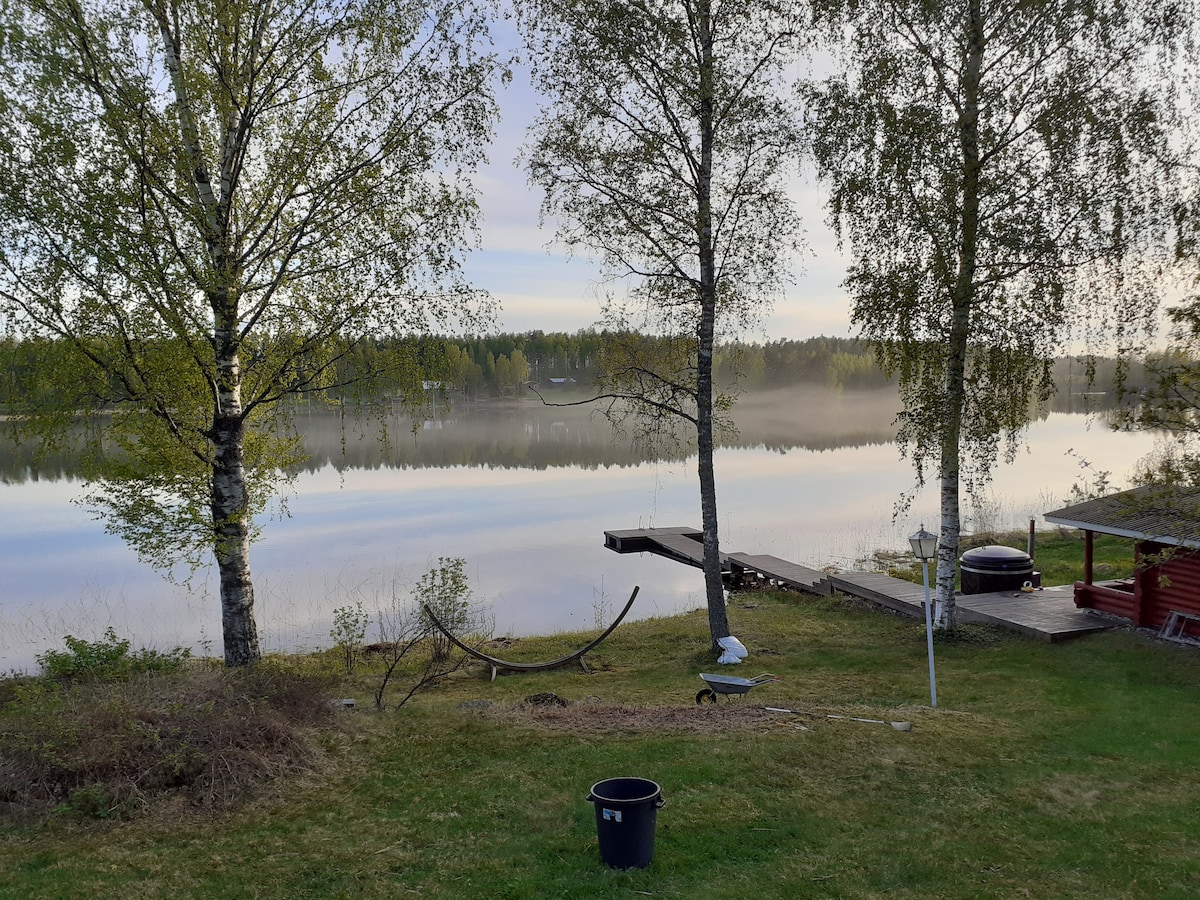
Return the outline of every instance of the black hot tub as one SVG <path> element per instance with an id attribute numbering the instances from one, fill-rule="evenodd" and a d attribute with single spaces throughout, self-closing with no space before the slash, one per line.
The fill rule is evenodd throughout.
<path id="1" fill-rule="evenodd" d="M 1026 553 L 1014 548 L 998 545 L 989 545 L 968 550 L 960 557 L 960 572 L 961 592 L 966 595 L 1019 589 L 1028 582 L 1035 587 L 1040 586 L 1040 573 L 1034 573 L 1032 558 Z"/>

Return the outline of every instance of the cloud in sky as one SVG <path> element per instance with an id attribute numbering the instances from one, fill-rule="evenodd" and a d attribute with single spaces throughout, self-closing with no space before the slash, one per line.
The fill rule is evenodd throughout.
<path id="1" fill-rule="evenodd" d="M 510 86 L 499 91 L 500 117 L 488 162 L 475 177 L 482 217 L 480 248 L 469 255 L 464 267 L 472 286 L 486 290 L 501 304 L 495 327 L 498 331 L 519 333 L 535 329 L 572 332 L 595 325 L 601 314 L 600 298 L 607 286 L 603 283 L 598 263 L 583 257 L 568 258 L 564 247 L 554 243 L 554 222 L 539 226 L 541 189 L 530 185 L 517 159 L 528 128 L 537 114 L 538 98 L 531 88 L 527 71 L 517 66 Z M 824 195 L 816 185 L 797 176 L 792 193 L 801 221 L 805 247 L 796 263 L 795 282 L 775 303 L 772 314 L 764 319 L 760 333 L 745 335 L 751 340 L 800 339 L 820 335 L 849 336 L 849 299 L 840 285 L 845 273 L 845 260 L 825 222 Z M 501 21 L 492 32 L 498 47 L 516 47 L 517 36 Z"/>

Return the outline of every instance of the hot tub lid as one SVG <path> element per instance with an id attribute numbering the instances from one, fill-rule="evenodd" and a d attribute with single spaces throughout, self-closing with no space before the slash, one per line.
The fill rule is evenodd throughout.
<path id="1" fill-rule="evenodd" d="M 964 570 L 982 573 L 1027 573 L 1032 571 L 1033 561 L 1027 553 L 1014 548 L 998 545 L 988 545 L 970 550 L 964 553 L 959 561 Z"/>

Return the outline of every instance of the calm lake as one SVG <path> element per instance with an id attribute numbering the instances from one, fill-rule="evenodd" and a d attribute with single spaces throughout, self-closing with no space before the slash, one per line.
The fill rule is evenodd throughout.
<path id="1" fill-rule="evenodd" d="M 297 475 L 285 516 L 271 517 L 252 553 L 261 639 L 266 650 L 329 646 L 332 610 L 360 600 L 371 613 L 411 587 L 439 556 L 463 556 L 475 591 L 494 617 L 496 634 L 521 635 L 604 627 L 637 584 L 642 587 L 630 618 L 664 615 L 702 606 L 704 593 L 701 571 L 648 555 L 617 555 L 602 546 L 605 529 L 701 524 L 694 460 L 684 452 L 647 454 L 588 410 L 518 403 L 453 410 L 417 427 L 400 417 L 390 424 L 390 443 L 342 426 L 334 415 L 315 416 L 302 423 L 312 463 Z M 921 523 L 936 531 L 936 496 L 932 485 L 919 495 L 906 515 L 893 522 L 893 505 L 916 479 L 890 439 L 897 398 L 890 392 L 833 394 L 812 388 L 744 397 L 735 414 L 739 430 L 716 454 L 722 549 L 775 555 L 814 567 L 852 568 L 875 549 L 902 549 Z M 53 460 L 33 473 L 26 458 L 0 437 L 0 671 L 34 669 L 36 654 L 60 645 L 64 634 L 95 640 L 109 626 L 138 646 L 192 646 L 199 652 L 220 653 L 220 620 L 215 577 L 202 571 L 188 588 L 169 584 L 73 502 L 83 489 L 68 460 Z M 1066 502 L 1072 483 L 1087 479 L 1080 457 L 1122 485 L 1133 463 L 1153 448 L 1153 436 L 1112 433 L 1095 416 L 1055 411 L 1034 423 L 1013 465 L 999 465 L 987 496 L 963 508 L 970 527 L 1019 527 Z"/>

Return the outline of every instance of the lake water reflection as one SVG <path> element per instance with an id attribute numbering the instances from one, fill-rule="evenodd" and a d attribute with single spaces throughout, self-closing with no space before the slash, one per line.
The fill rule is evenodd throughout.
<path id="1" fill-rule="evenodd" d="M 264 539 L 252 549 L 260 628 L 265 649 L 327 646 L 332 609 L 358 597 L 370 610 L 396 590 L 403 594 L 437 556 L 464 556 L 476 593 L 489 604 L 498 633 L 516 635 L 592 628 L 618 610 L 635 583 L 642 587 L 631 617 L 663 615 L 703 605 L 701 572 L 651 556 L 620 556 L 603 548 L 603 530 L 659 525 L 700 525 L 694 459 L 684 450 L 649 454 L 584 410 L 521 405 L 458 410 L 426 423 L 413 435 L 408 421 L 392 421 L 387 445 L 326 415 L 303 426 L 313 462 L 298 474 L 286 517 L 266 523 Z M 739 434 L 722 445 L 716 459 L 722 544 L 726 550 L 773 554 L 809 565 L 849 567 L 876 547 L 902 548 L 919 524 L 936 525 L 934 490 L 918 496 L 907 516 L 892 522 L 893 503 L 915 482 L 911 468 L 889 440 L 896 397 L 888 392 L 862 395 L 796 391 L 744 399 L 738 413 Z M 200 575 L 189 589 L 168 584 L 71 501 L 82 489 L 68 460 L 58 459 L 35 473 L 22 453 L 0 444 L 0 670 L 32 668 L 34 657 L 69 634 L 92 639 L 110 625 L 137 645 L 220 647 L 220 620 L 213 580 Z M 1081 473 L 1077 453 L 1118 480 L 1153 446 L 1151 436 L 1112 433 L 1086 415 L 1053 413 L 1032 425 L 1027 445 L 1013 465 L 1002 465 L 980 511 L 982 525 L 1017 526 L 1060 504 Z"/>

